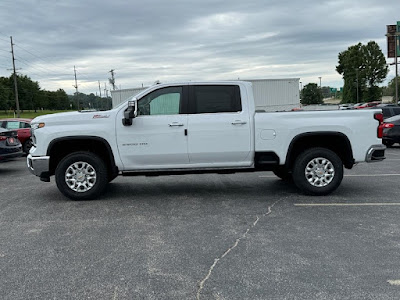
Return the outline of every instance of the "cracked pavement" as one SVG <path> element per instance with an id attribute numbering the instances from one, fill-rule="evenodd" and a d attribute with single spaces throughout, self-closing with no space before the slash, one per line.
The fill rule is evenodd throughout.
<path id="1" fill-rule="evenodd" d="M 400 292 L 400 286 L 395 284 L 400 281 L 400 206 L 298 207 L 295 203 L 400 203 L 399 176 L 358 176 L 365 174 L 400 174 L 400 148 L 389 149 L 386 162 L 375 164 L 362 164 L 344 173 L 352 176 L 345 177 L 341 187 L 332 195 L 325 197 L 311 197 L 299 195 L 295 187 L 276 178 L 269 172 L 247 174 L 117 178 L 99 201 L 75 202 L 66 199 L 58 192 L 53 179 L 51 183 L 42 183 L 26 170 L 24 158 L 0 164 L 0 290 L 2 299 L 238 299 L 397 299 Z"/>

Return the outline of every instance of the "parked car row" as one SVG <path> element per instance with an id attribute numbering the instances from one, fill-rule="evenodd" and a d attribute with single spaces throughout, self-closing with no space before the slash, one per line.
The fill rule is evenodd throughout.
<path id="1" fill-rule="evenodd" d="M 32 147 L 31 134 L 31 127 L 30 123 L 32 119 L 14 118 L 9 118 L 7 119 L 0 119 L 0 128 L 3 128 L 7 130 L 13 130 L 17 132 L 18 134 L 18 138 L 21 144 L 22 144 L 22 148 L 24 153 L 28 154 L 31 147 Z"/>
<path id="2" fill-rule="evenodd" d="M 380 101 L 371 101 L 373 102 L 363 103 L 358 103 L 354 104 L 350 103 L 346 104 L 340 104 L 339 107 L 340 110 L 355 109 L 361 109 L 375 107 L 381 105 L 386 105 L 381 103 Z"/>
<path id="3" fill-rule="evenodd" d="M 383 139 L 382 137 L 383 144 L 384 144 L 388 147 L 390 147 L 394 145 L 392 144 L 399 143 L 400 143 L 400 115 L 398 115 L 385 119 L 383 124 L 382 125 L 383 134 L 382 132 Z"/>
<path id="4" fill-rule="evenodd" d="M 379 102 L 375 101 L 373 102 L 366 103 L 348 104 L 340 104 L 339 107 L 340 110 L 358 109 L 373 108 L 378 108 L 382 109 L 384 119 L 386 119 L 396 115 L 400 115 L 400 106 L 399 106 L 395 104 L 383 104 Z"/>

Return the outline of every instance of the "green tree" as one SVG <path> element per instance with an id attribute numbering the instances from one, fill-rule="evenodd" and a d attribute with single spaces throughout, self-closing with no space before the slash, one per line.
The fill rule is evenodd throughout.
<path id="1" fill-rule="evenodd" d="M 320 89 L 316 83 L 310 83 L 306 85 L 305 85 L 301 93 L 301 103 L 304 104 L 322 104 L 323 102 L 323 98 L 321 89 Z"/>
<path id="2" fill-rule="evenodd" d="M 40 90 L 39 83 L 35 81 L 34 81 L 29 77 L 25 75 L 17 75 L 18 96 L 20 107 L 21 110 L 32 109 L 34 109 L 35 103 L 33 102 L 37 100 L 37 96 Z M 13 97 L 15 97 L 14 94 L 14 89 L 13 92 Z M 10 75 L 10 80 L 12 80 L 12 78 Z"/>
<path id="3" fill-rule="evenodd" d="M 365 72 L 368 89 L 367 88 L 366 99 L 369 101 L 374 101 L 382 98 L 382 89 L 377 85 L 384 81 L 389 71 L 389 67 L 387 65 L 385 57 L 377 43 L 373 41 L 369 41 L 367 45 L 363 46 L 363 57 L 365 60 Z"/>
<path id="4" fill-rule="evenodd" d="M 383 82 L 388 73 L 388 68 L 385 57 L 377 43 L 371 40 L 367 45 L 359 44 L 350 47 L 338 55 L 338 65 L 335 70 L 344 77 L 344 85 L 342 103 L 353 103 L 365 101 L 369 101 L 381 99 L 382 95 L 382 90 L 378 86 L 378 84 Z"/>
<path id="5" fill-rule="evenodd" d="M 13 90 L 13 84 L 10 78 L 2 77 L 0 77 L 0 109 L 7 110 L 12 109 L 15 105 L 15 98 L 12 96 L 14 95 Z"/>
<path id="6" fill-rule="evenodd" d="M 340 52 L 338 58 L 340 64 L 336 67 L 336 71 L 343 76 L 344 82 L 342 103 L 352 103 L 361 102 L 362 96 L 363 87 L 365 86 L 365 67 L 363 63 L 362 54 L 362 44 L 360 43 L 350 47 L 346 51 Z"/>
<path id="7" fill-rule="evenodd" d="M 2 80 L 5 78 L 0 78 L 0 110 L 2 110 L 6 111 L 8 108 L 8 100 L 9 102 L 11 91 L 10 93 L 10 88 L 5 80 Z"/>

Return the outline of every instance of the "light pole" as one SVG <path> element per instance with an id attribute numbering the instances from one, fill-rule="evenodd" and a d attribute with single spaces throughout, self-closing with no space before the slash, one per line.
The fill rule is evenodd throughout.
<path id="1" fill-rule="evenodd" d="M 356 79 L 357 87 L 356 85 L 357 91 L 356 89 L 357 97 L 357 103 L 359 103 L 359 88 L 358 73 L 358 68 L 356 71 Z"/>
<path id="2" fill-rule="evenodd" d="M 302 83 L 300 80 L 299 84 L 300 82 L 300 98 L 299 96 L 300 100 L 301 102 L 302 96 L 302 92 L 303 86 L 302 88 Z"/>

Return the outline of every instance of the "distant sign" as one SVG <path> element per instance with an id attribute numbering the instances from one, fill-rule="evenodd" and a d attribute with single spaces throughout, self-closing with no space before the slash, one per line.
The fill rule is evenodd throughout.
<path id="1" fill-rule="evenodd" d="M 387 25 L 387 44 L 388 58 L 393 58 L 397 55 L 395 55 L 396 47 L 396 39 L 395 35 L 397 31 L 397 29 L 400 24 L 400 22 L 397 22 L 397 25 Z M 398 57 L 400 53 L 400 52 L 398 49 Z M 397 41 L 398 43 L 398 39 L 397 37 Z"/>

